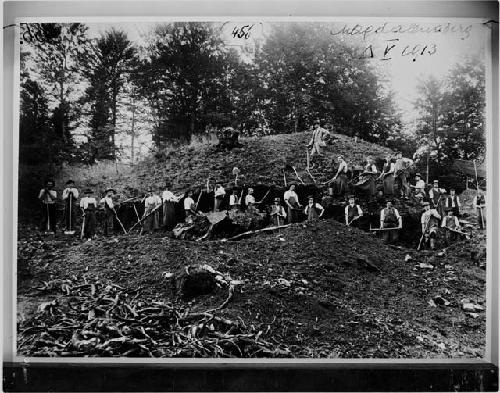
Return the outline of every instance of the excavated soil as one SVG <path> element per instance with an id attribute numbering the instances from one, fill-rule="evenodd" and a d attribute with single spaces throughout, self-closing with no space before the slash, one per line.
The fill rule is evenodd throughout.
<path id="1" fill-rule="evenodd" d="M 461 242 L 439 252 L 421 251 L 385 245 L 376 236 L 329 219 L 311 223 L 299 223 L 273 233 L 264 233 L 238 241 L 213 241 L 195 242 L 176 240 L 162 232 L 149 236 L 119 236 L 84 242 L 59 235 L 46 237 L 38 234 L 35 228 L 23 227 L 19 231 L 18 254 L 18 324 L 20 329 L 35 315 L 39 304 L 64 295 L 57 288 L 40 290 L 44 281 L 59 279 L 79 280 L 85 278 L 137 290 L 139 299 L 172 302 L 192 312 L 200 312 L 220 306 L 228 294 L 221 289 L 188 302 L 174 298 L 169 280 L 161 275 L 192 264 L 206 264 L 236 280 L 244 281 L 225 308 L 217 311 L 217 315 L 235 320 L 243 320 L 246 326 L 263 330 L 262 338 L 289 350 L 290 356 L 332 358 L 481 358 L 485 353 L 485 303 L 484 234 L 475 231 L 472 239 Z M 463 309 L 463 303 L 475 304 L 480 311 L 469 312 Z"/>

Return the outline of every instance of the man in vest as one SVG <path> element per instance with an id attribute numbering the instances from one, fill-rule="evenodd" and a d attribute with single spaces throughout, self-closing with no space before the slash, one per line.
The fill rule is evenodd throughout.
<path id="1" fill-rule="evenodd" d="M 280 226 L 284 224 L 287 215 L 283 207 L 280 203 L 280 198 L 276 198 L 274 199 L 274 203 L 271 207 L 271 213 L 270 211 L 271 221 L 274 226 Z"/>
<path id="2" fill-rule="evenodd" d="M 387 201 L 386 208 L 382 209 L 380 215 L 380 229 L 395 228 L 394 230 L 387 230 L 383 231 L 383 239 L 385 244 L 393 243 L 397 241 L 399 237 L 399 231 L 402 227 L 402 219 L 397 209 L 393 205 L 392 201 Z"/>
<path id="3" fill-rule="evenodd" d="M 295 185 L 291 184 L 288 190 L 284 194 L 284 200 L 288 208 L 288 215 L 290 223 L 295 223 L 299 222 L 299 214 L 302 206 L 299 201 L 297 193 L 295 191 Z"/>
<path id="4" fill-rule="evenodd" d="M 422 180 L 421 175 L 420 173 L 416 173 L 415 176 L 415 186 L 411 185 L 409 186 L 414 189 L 414 195 L 417 200 L 422 201 L 425 197 L 426 196 L 425 187 L 426 185 L 424 180 Z"/>
<path id="5" fill-rule="evenodd" d="M 43 208 L 42 213 L 43 217 L 41 225 L 41 230 L 48 234 L 55 234 L 56 228 L 56 209 L 57 193 L 54 189 L 55 183 L 53 180 L 47 180 L 45 183 L 45 187 L 39 192 L 38 198 L 42 203 Z"/>
<path id="6" fill-rule="evenodd" d="M 428 238 L 430 247 L 433 251 L 435 248 L 435 241 L 441 217 L 435 208 L 431 208 L 430 203 L 428 202 L 423 202 L 424 211 L 421 217 L 421 225 L 422 233 L 427 240 Z"/>
<path id="7" fill-rule="evenodd" d="M 456 189 L 452 188 L 450 190 L 450 195 L 446 198 L 445 203 L 445 208 L 452 208 L 453 214 L 457 217 L 461 216 L 460 215 L 460 209 L 461 205 L 459 197 L 456 195 L 455 190 Z"/>
<path id="8" fill-rule="evenodd" d="M 457 239 L 459 234 L 455 231 L 460 231 L 460 226 L 458 218 L 454 213 L 454 209 L 451 207 L 446 207 L 446 213 L 447 215 L 443 218 L 442 222 L 441 227 L 446 229 L 445 236 L 446 244 L 449 245 Z"/>
<path id="9" fill-rule="evenodd" d="M 315 200 L 313 196 L 309 196 L 308 199 L 308 203 L 304 210 L 305 215 L 306 213 L 307 219 L 308 221 L 312 221 L 318 219 L 322 216 L 324 212 L 324 208 L 318 203 L 315 203 Z"/>
<path id="10" fill-rule="evenodd" d="M 220 210 L 220 206 L 226 194 L 225 190 L 221 183 L 217 181 L 214 194 L 215 199 L 214 200 L 214 212 L 218 212 Z"/>
<path id="11" fill-rule="evenodd" d="M 363 216 L 363 212 L 359 205 L 355 204 L 355 197 L 350 195 L 348 204 L 345 208 L 345 221 L 347 226 L 352 226 L 356 227 L 358 225 L 357 220 L 361 217 Z"/>
<path id="12" fill-rule="evenodd" d="M 66 187 L 63 191 L 62 198 L 65 203 L 65 210 L 64 214 L 65 220 L 65 234 L 74 234 L 74 228 L 76 224 L 76 218 L 77 216 L 76 211 L 78 207 L 77 202 L 79 195 L 78 189 L 76 188 L 73 180 L 68 180 L 66 183 Z"/>
<path id="13" fill-rule="evenodd" d="M 100 200 L 100 204 L 104 206 L 105 213 L 104 220 L 104 236 L 108 236 L 114 232 L 114 225 L 115 205 L 113 197 L 116 193 L 115 189 L 110 188 L 105 191 L 105 196 Z"/>

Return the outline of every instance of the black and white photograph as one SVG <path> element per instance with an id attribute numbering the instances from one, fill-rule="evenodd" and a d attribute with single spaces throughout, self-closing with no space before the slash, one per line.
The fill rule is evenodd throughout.
<path id="1" fill-rule="evenodd" d="M 487 199 L 491 125 L 487 112 L 491 65 L 491 28 L 484 20 L 425 18 L 184 18 L 141 21 L 19 20 L 16 152 L 17 214 L 15 276 L 15 350 L 18 357 L 56 358 L 321 359 L 484 359 L 487 351 L 487 273 L 491 268 L 487 232 L 492 220 Z"/>

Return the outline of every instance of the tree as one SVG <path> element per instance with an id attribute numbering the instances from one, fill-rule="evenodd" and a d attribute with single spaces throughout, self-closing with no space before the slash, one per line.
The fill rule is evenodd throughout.
<path id="1" fill-rule="evenodd" d="M 160 145 L 170 139 L 189 140 L 192 134 L 202 132 L 209 123 L 215 120 L 219 123 L 229 123 L 227 107 L 229 103 L 226 54 L 222 41 L 214 24 L 195 22 L 188 23 L 176 23 L 159 26 L 153 31 L 151 42 L 148 48 L 148 55 L 143 64 L 144 74 L 139 77 L 138 83 L 141 87 L 141 92 L 149 101 L 156 119 L 154 138 L 155 144 Z M 214 114 L 225 115 L 221 120 L 214 119 Z"/>
<path id="2" fill-rule="evenodd" d="M 117 122 L 117 98 L 126 80 L 129 73 L 136 71 L 137 59 L 137 50 L 124 32 L 113 29 L 97 39 L 94 50 L 79 54 L 79 62 L 83 67 L 83 71 L 90 84 L 86 91 L 87 100 L 91 103 L 91 112 L 89 124 L 91 131 L 90 137 L 94 150 L 94 158 L 99 159 L 114 159 L 116 155 L 116 147 L 115 138 Z"/>

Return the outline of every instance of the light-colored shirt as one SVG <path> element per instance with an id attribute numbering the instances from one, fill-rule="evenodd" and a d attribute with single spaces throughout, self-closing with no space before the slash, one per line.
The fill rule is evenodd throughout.
<path id="1" fill-rule="evenodd" d="M 84 209 L 87 209 L 89 204 L 94 204 L 95 207 L 97 207 L 97 202 L 95 198 L 93 197 L 86 197 L 84 196 L 80 201 L 80 207 Z"/>
<path id="2" fill-rule="evenodd" d="M 115 208 L 114 207 L 114 205 L 112 197 L 105 197 L 100 200 L 100 204 L 104 204 L 108 206 L 111 209 Z"/>
<path id="3" fill-rule="evenodd" d="M 385 208 L 381 210 L 380 217 L 380 221 L 384 221 L 385 219 L 385 212 L 387 208 Z M 401 217 L 397 209 L 395 208 L 393 208 L 394 214 L 397 219 L 400 220 Z"/>
<path id="4" fill-rule="evenodd" d="M 232 206 L 240 204 L 240 200 L 238 196 L 233 194 L 231 196 L 230 194 L 229 205 Z"/>
<path id="5" fill-rule="evenodd" d="M 245 203 L 246 205 L 250 205 L 255 203 L 255 199 L 253 195 L 246 195 L 245 199 Z"/>
<path id="6" fill-rule="evenodd" d="M 348 165 L 347 165 L 346 161 L 342 160 L 339 165 L 339 167 L 337 173 L 338 174 L 342 173 L 347 173 L 348 169 Z"/>
<path id="7" fill-rule="evenodd" d="M 184 200 L 184 209 L 186 210 L 190 210 L 194 207 L 193 206 L 195 203 L 193 199 L 189 197 L 186 197 Z"/>
<path id="8" fill-rule="evenodd" d="M 67 199 L 69 196 L 70 191 L 73 195 L 73 199 L 78 199 L 79 195 L 79 193 L 77 189 L 73 187 L 74 188 L 66 188 L 63 190 L 62 197 L 63 200 Z"/>
<path id="9" fill-rule="evenodd" d="M 458 229 L 459 227 L 459 221 L 458 217 L 454 216 L 453 216 L 455 224 L 455 229 Z M 442 221 L 441 227 L 446 227 L 447 219 L 448 216 L 445 216 Z"/>
<path id="10" fill-rule="evenodd" d="M 413 164 L 413 160 L 406 158 L 400 158 L 402 159 L 397 159 L 394 166 L 394 170 L 396 174 L 404 170 Z"/>
<path id="11" fill-rule="evenodd" d="M 370 164 L 372 165 L 367 165 L 364 170 L 365 172 L 378 173 L 378 172 L 377 168 L 375 164 Z"/>
<path id="12" fill-rule="evenodd" d="M 177 197 L 171 192 L 172 191 L 166 190 L 162 192 L 162 198 L 163 202 L 177 202 L 181 199 Z"/>
<path id="13" fill-rule="evenodd" d="M 436 209 L 429 209 L 429 210 L 424 212 L 421 217 L 421 224 L 427 226 L 428 221 L 433 217 L 437 218 L 439 221 L 441 218 L 441 217 L 437 211 Z"/>
<path id="14" fill-rule="evenodd" d="M 43 198 L 42 202 L 45 204 L 54 204 L 57 198 L 57 192 L 54 190 L 48 190 L 48 193 L 44 193 L 45 189 L 42 189 L 39 194 L 38 198 L 41 199 Z"/>
<path id="15" fill-rule="evenodd" d="M 426 185 L 424 180 L 421 179 L 417 181 L 415 185 L 415 189 L 417 190 L 425 193 L 425 187 Z"/>
<path id="16" fill-rule="evenodd" d="M 308 205 L 305 207 L 304 212 L 307 216 L 309 209 L 311 209 L 313 206 L 317 209 L 321 211 L 325 210 L 324 209 L 319 203 L 310 204 L 309 202 Z"/>
<path id="17" fill-rule="evenodd" d="M 284 194 L 284 200 L 285 202 L 289 200 L 292 196 L 294 198 L 297 203 L 298 203 L 298 196 L 295 191 L 289 190 L 287 190 Z"/>
<path id="18" fill-rule="evenodd" d="M 144 201 L 145 208 L 148 209 L 154 208 L 162 204 L 162 200 L 161 199 L 158 195 L 154 194 L 155 195 L 148 196 Z"/>
<path id="19" fill-rule="evenodd" d="M 215 189 L 215 194 L 216 198 L 218 196 L 222 196 L 226 194 L 225 190 L 222 186 L 220 187 Z"/>

